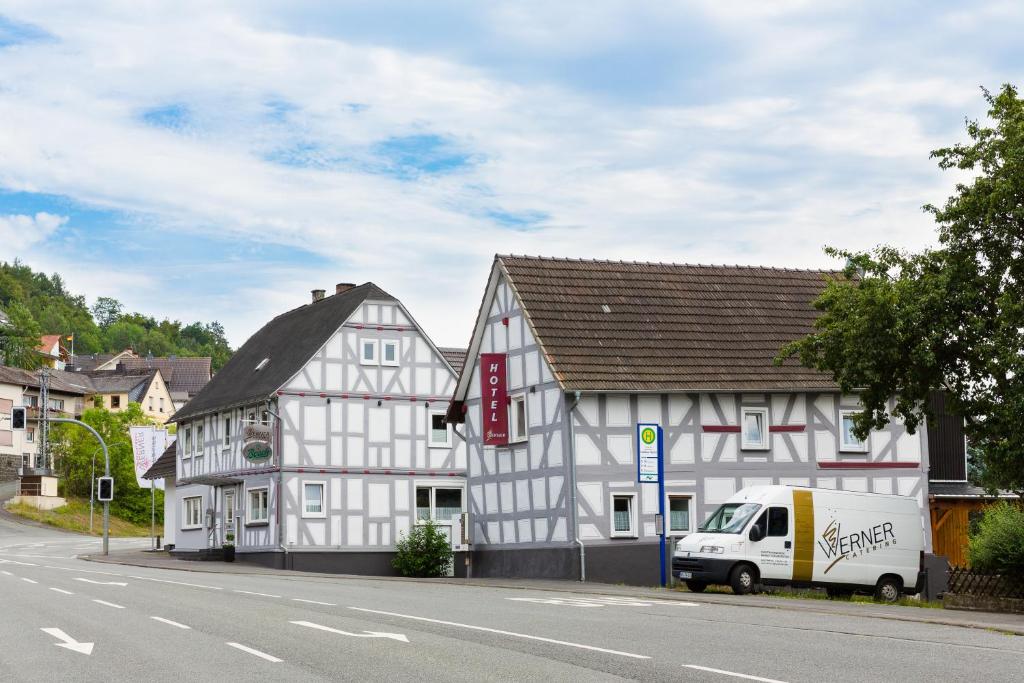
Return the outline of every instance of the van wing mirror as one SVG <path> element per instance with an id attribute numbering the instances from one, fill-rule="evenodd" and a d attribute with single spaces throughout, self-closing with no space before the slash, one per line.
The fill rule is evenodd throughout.
<path id="1" fill-rule="evenodd" d="M 754 542 L 757 542 L 761 540 L 765 537 L 765 532 L 763 528 L 760 524 L 754 524 L 751 528 L 749 532 L 749 539 Z"/>

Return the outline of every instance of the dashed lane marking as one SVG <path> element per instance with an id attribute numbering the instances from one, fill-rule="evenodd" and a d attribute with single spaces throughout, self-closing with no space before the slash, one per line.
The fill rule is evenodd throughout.
<path id="1" fill-rule="evenodd" d="M 232 642 L 226 642 L 227 645 L 247 653 L 261 658 L 269 662 L 278 663 L 282 662 L 281 659 L 238 643 Z"/>
<path id="2" fill-rule="evenodd" d="M 170 580 L 131 575 L 127 577 L 130 578 L 155 582 L 193 587 L 214 590 L 223 590 L 222 587 L 211 586 Z"/>
<path id="3" fill-rule="evenodd" d="M 670 600 L 664 600 L 606 596 L 578 597 L 510 597 L 505 600 L 538 604 L 566 606 L 586 608 L 591 607 L 648 607 L 656 605 L 663 605 L 685 607 L 699 607 L 698 603 Z"/>
<path id="4" fill-rule="evenodd" d="M 629 658 L 647 660 L 649 656 L 621 651 L 583 644 L 497 629 L 486 627 L 416 616 L 358 607 L 347 607 L 351 610 L 419 621 L 502 635 L 511 637 L 548 643 L 585 650 L 601 652 Z"/>
<path id="5" fill-rule="evenodd" d="M 121 609 L 125 609 L 125 607 L 114 603 L 109 602 L 99 599 L 93 599 L 92 601 L 96 603 L 114 608 Z"/>
<path id="6" fill-rule="evenodd" d="M 184 624 L 171 620 L 157 616 L 151 616 L 150 618 L 156 621 L 163 623 L 185 630 L 190 630 L 190 627 Z"/>
<path id="7" fill-rule="evenodd" d="M 279 598 L 282 596 L 249 591 L 236 589 L 232 591 L 235 593 L 264 597 L 275 598 Z"/>
<path id="8" fill-rule="evenodd" d="M 36 584 L 39 582 L 37 581 L 29 578 L 21 577 L 21 580 L 32 584 Z"/>
<path id="9" fill-rule="evenodd" d="M 0 570 L 0 573 L 7 576 L 12 576 L 14 575 L 10 572 L 5 570 Z"/>
<path id="10" fill-rule="evenodd" d="M 81 577 L 77 577 L 73 580 L 96 585 L 107 585 L 125 587 L 129 584 L 124 582 L 106 581 L 98 581 Z"/>
<path id="11" fill-rule="evenodd" d="M 49 590 L 63 594 L 70 595 L 74 595 L 74 593 L 63 589 L 54 587 L 50 587 Z"/>
<path id="12" fill-rule="evenodd" d="M 303 599 L 299 598 L 292 598 L 293 601 L 301 602 L 304 603 L 321 605 L 326 606 L 336 606 L 336 604 L 334 603 L 323 602 L 314 600 Z"/>
<path id="13" fill-rule="evenodd" d="M 684 665 L 685 668 L 712 673 L 749 680 L 758 681 L 762 683 L 786 683 L 777 679 L 773 679 L 718 669 L 696 665 Z"/>

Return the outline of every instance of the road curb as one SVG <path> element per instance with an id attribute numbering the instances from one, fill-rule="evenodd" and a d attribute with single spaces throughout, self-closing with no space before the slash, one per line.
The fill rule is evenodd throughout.
<path id="1" fill-rule="evenodd" d="M 99 563 L 212 574 L 306 578 L 333 580 L 354 580 L 454 585 L 487 588 L 620 597 L 626 596 L 641 599 L 704 603 L 727 607 L 746 607 L 810 613 L 826 616 L 842 616 L 947 626 L 997 632 L 1009 635 L 1024 636 L 1024 626 L 1019 628 L 1000 624 L 895 614 L 881 614 L 848 609 L 819 609 L 806 600 L 779 598 L 771 602 L 726 596 L 719 599 L 710 595 L 625 587 L 618 588 L 605 584 L 591 584 L 558 586 L 546 585 L 509 584 L 481 579 L 428 579 L 405 577 L 391 577 L 305 572 L 289 570 L 248 571 L 243 562 L 226 571 L 216 571 L 202 567 L 206 562 L 178 560 L 182 566 L 169 567 L 134 561 L 129 558 L 115 558 L 81 554 L 78 559 Z M 923 609 L 908 606 L 904 609 Z"/>

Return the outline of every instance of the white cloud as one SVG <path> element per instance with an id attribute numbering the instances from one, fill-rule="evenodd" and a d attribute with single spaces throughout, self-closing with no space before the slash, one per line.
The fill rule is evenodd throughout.
<path id="1" fill-rule="evenodd" d="M 33 215 L 16 214 L 6 215 L 0 215 L 0 243 L 8 250 L 16 251 L 20 249 L 28 249 L 33 245 L 43 241 L 52 235 L 68 221 L 68 217 L 55 215 L 44 212 L 40 212 Z"/>

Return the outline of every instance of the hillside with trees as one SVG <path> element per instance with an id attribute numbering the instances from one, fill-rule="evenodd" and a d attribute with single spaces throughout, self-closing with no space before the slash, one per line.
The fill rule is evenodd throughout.
<path id="1" fill-rule="evenodd" d="M 0 262 L 0 309 L 7 314 L 10 324 L 0 327 L 0 349 L 4 354 L 6 364 L 31 369 L 38 363 L 38 355 L 32 352 L 42 334 L 74 335 L 75 354 L 116 353 L 130 347 L 141 355 L 210 356 L 214 372 L 224 365 L 232 353 L 220 322 L 193 322 L 186 325 L 179 321 L 161 320 L 139 312 L 127 312 L 118 299 L 100 296 L 90 308 L 84 296 L 71 293 L 59 274 L 45 275 L 16 260 L 12 263 Z"/>

